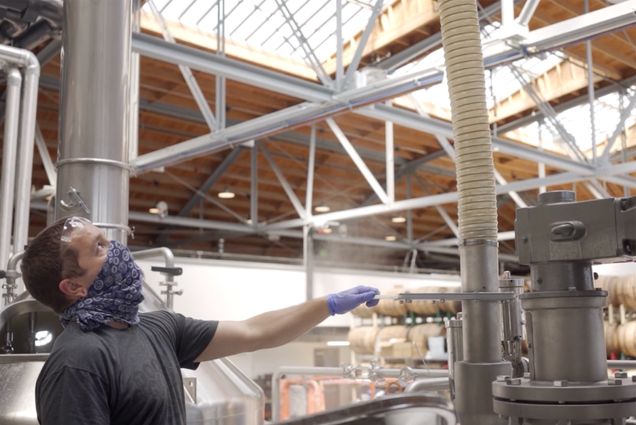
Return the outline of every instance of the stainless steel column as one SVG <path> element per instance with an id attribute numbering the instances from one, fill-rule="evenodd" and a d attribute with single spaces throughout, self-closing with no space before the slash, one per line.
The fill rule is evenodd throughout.
<path id="1" fill-rule="evenodd" d="M 132 13 L 132 0 L 65 0 L 64 7 L 61 102 L 60 109 L 60 130 L 56 208 L 56 218 L 72 215 L 86 216 L 106 229 L 109 237 L 126 243 L 127 235 L 128 212 L 130 112 L 129 107 Z"/>
<path id="2" fill-rule="evenodd" d="M 15 183 L 16 157 L 18 137 L 20 94 L 22 82 L 22 76 L 18 69 L 14 68 L 9 68 L 7 75 L 7 94 L 5 112 L 2 171 L 2 176 L 0 192 L 0 269 L 5 269 L 11 253 L 10 246 L 11 242 L 13 214 Z"/>

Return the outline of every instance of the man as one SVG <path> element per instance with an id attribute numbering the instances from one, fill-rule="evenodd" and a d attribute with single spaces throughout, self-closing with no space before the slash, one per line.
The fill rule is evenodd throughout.
<path id="1" fill-rule="evenodd" d="M 42 231 L 28 246 L 22 262 L 22 273 L 27 288 L 34 297 L 58 312 L 65 329 L 58 338 L 36 384 L 36 402 L 39 422 L 44 425 L 185 425 L 185 409 L 180 367 L 196 369 L 199 362 L 284 344 L 305 333 L 330 315 L 345 313 L 365 302 L 368 306 L 377 304 L 375 288 L 359 287 L 284 309 L 265 313 L 243 321 L 206 321 L 196 320 L 166 311 L 139 314 L 137 307 L 143 299 L 141 292 L 143 276 L 127 248 L 116 241 L 108 241 L 101 230 L 85 219 L 74 217 L 58 222 Z"/>

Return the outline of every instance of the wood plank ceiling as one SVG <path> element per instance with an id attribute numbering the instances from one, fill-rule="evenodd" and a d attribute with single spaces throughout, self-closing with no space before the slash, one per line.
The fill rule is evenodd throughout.
<path id="1" fill-rule="evenodd" d="M 209 132 L 177 67 L 142 56 L 140 85 L 139 152 L 144 154 Z M 302 239 L 259 234 L 250 235 L 153 224 L 133 221 L 135 240 L 130 243 L 137 246 L 165 245 L 172 248 L 199 251 L 218 251 L 220 238 L 225 253 L 301 258 L 302 254 Z M 159 172 L 148 172 L 132 178 L 130 188 L 130 211 L 145 212 L 159 201 L 167 201 L 170 215 L 178 215 L 195 192 L 229 154 L 228 150 L 170 166 Z M 316 157 L 314 205 L 328 205 L 333 210 L 352 208 L 365 204 L 373 192 L 324 122 L 316 123 L 319 145 Z M 207 220 L 238 222 L 235 217 L 218 207 L 219 202 L 247 220 L 250 215 L 250 148 L 243 148 L 234 162 L 187 216 Z M 604 35 L 593 40 L 593 61 L 597 72 L 603 76 L 595 84 L 598 89 L 636 75 L 636 29 L 632 28 Z M 268 150 L 300 199 L 305 199 L 310 126 L 304 126 L 256 141 Z M 299 99 L 269 91 L 259 87 L 227 80 L 227 125 L 255 118 L 300 103 Z M 382 182 L 385 171 L 384 155 L 385 123 L 348 112 L 334 118 L 359 152 L 374 175 Z M 407 181 L 412 182 L 411 197 L 417 197 L 455 191 L 454 165 L 444 154 L 425 162 L 409 176 L 396 180 L 396 199 L 407 199 Z M 297 217 L 293 207 L 262 153 L 258 158 L 258 221 L 274 222 Z M 39 101 L 38 120 L 51 155 L 55 161 L 58 135 L 59 79 L 59 58 L 44 66 Z M 348 260 L 368 264 L 402 265 L 406 251 L 402 249 L 376 248 L 317 242 L 317 253 L 324 261 Z M 361 67 L 372 65 L 375 61 L 394 55 L 439 31 L 439 20 L 435 16 L 365 52 Z M 395 130 L 396 167 L 441 151 L 435 136 L 396 125 Z M 387 234 L 406 239 L 406 224 L 393 223 L 390 215 L 345 221 L 334 230 L 352 236 L 383 240 Z M 435 207 L 412 210 L 414 238 L 428 241 L 455 237 Z M 529 26 L 534 29 L 581 14 L 583 1 L 575 0 L 544 0 L 540 4 Z M 513 181 L 538 177 L 537 163 L 495 152 L 496 168 L 506 180 Z M 514 230 L 515 205 L 508 195 L 501 195 L 498 202 L 500 231 Z M 457 268 L 456 260 L 430 253 L 419 256 L 418 264 L 424 267 Z M 195 71 L 195 75 L 213 111 L 215 77 Z M 48 184 L 41 160 L 36 153 L 33 182 L 36 189 Z M 536 106 L 529 105 L 495 122 L 499 126 L 536 112 Z M 585 59 L 584 44 L 576 44 L 563 49 L 568 56 L 579 63 Z M 554 106 L 584 94 L 584 89 L 578 89 L 555 96 L 550 102 Z M 31 233 L 35 234 L 45 224 L 43 212 L 33 211 Z M 589 199 L 593 196 L 583 184 L 550 187 L 576 189 L 579 199 Z M 227 200 L 219 199 L 216 193 L 226 188 L 236 193 L 236 198 Z M 606 190 L 613 196 L 623 196 L 623 187 L 608 183 Z M 453 220 L 457 220 L 456 203 L 442 206 Z M 500 245 L 503 253 L 514 253 L 514 241 L 505 241 Z M 536 189 L 520 193 L 529 204 L 538 196 Z M 397 0 L 392 7 L 399 8 L 417 0 Z M 592 10 L 607 6 L 605 2 L 591 0 Z M 413 16 L 404 16 L 399 25 L 405 26 Z M 168 107 L 172 113 L 157 112 L 158 106 Z M 482 1 L 482 6 L 491 5 L 495 1 Z M 558 171 L 548 166 L 547 175 Z M 429 0 L 418 3 L 431 4 Z"/>

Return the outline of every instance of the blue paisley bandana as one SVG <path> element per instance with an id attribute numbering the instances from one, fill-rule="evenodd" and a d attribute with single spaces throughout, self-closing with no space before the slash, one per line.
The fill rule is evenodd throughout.
<path id="1" fill-rule="evenodd" d="M 95 280 L 89 288 L 87 296 L 77 301 L 65 309 L 60 318 L 64 326 L 71 322 L 77 322 L 83 331 L 92 331 L 114 321 L 134 325 L 139 323 L 138 306 L 143 299 L 142 291 L 142 272 L 135 263 L 128 248 L 117 241 L 111 241 L 109 247 L 106 260 Z"/>

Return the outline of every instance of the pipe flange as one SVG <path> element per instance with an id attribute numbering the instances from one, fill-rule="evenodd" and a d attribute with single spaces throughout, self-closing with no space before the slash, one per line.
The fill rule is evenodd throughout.
<path id="1" fill-rule="evenodd" d="M 616 378 L 596 383 L 582 384 L 570 383 L 566 381 L 543 382 L 535 381 L 525 378 L 518 378 L 500 377 L 492 385 L 495 411 L 503 416 L 538 419 L 600 419 L 631 416 L 636 414 L 636 378 Z"/>

